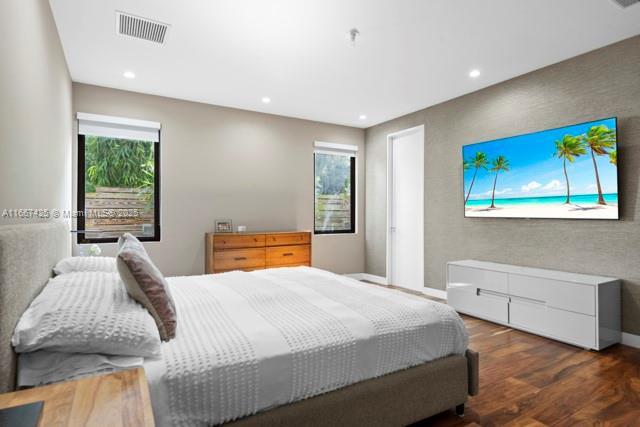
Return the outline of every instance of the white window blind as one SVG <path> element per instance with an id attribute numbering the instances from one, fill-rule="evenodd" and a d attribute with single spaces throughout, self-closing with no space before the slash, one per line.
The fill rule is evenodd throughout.
<path id="1" fill-rule="evenodd" d="M 356 157 L 358 150 L 358 146 L 354 145 L 334 143 L 328 142 L 315 141 L 314 146 L 314 152 L 318 153 L 338 155 L 344 155 L 350 157 Z"/>
<path id="2" fill-rule="evenodd" d="M 125 139 L 156 142 L 159 142 L 159 132 L 161 128 L 161 124 L 156 122 L 126 118 L 85 113 L 77 113 L 78 125 L 78 133 L 82 135 L 90 135 L 111 138 Z"/>

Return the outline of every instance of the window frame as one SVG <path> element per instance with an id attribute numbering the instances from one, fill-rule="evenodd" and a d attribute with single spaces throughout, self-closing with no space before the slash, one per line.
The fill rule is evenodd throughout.
<path id="1" fill-rule="evenodd" d="M 83 214 L 76 217 L 77 234 L 77 244 L 107 243 L 113 243 L 118 241 L 118 238 L 113 237 L 103 238 L 89 238 L 85 237 L 85 174 L 85 162 L 86 158 L 85 153 L 85 135 L 78 133 L 77 156 L 77 211 Z M 144 242 L 159 242 L 161 237 L 160 216 L 160 145 L 161 135 L 158 131 L 158 141 L 154 142 L 154 236 L 139 236 L 138 239 Z"/>
<path id="2" fill-rule="evenodd" d="M 350 155 L 350 194 L 351 201 L 350 205 L 351 227 L 347 230 L 316 230 L 316 219 L 315 215 L 316 211 L 316 193 L 315 188 L 316 176 L 316 154 L 322 154 L 345 155 L 340 152 L 331 153 L 330 150 L 323 149 L 321 153 L 314 151 L 313 161 L 314 179 L 314 204 L 313 208 L 314 215 L 314 219 L 313 223 L 314 227 L 314 235 L 348 234 L 356 234 L 356 155 Z"/>

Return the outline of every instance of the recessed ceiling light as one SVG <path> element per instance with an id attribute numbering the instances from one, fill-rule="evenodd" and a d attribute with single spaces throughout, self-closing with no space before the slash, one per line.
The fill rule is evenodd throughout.
<path id="1" fill-rule="evenodd" d="M 480 76 L 481 73 L 480 70 L 476 69 L 474 69 L 469 72 L 469 76 L 472 78 L 476 78 Z"/>
<path id="2" fill-rule="evenodd" d="M 124 72 L 123 76 L 128 79 L 134 79 L 136 76 L 134 72 L 130 71 L 125 71 L 127 72 Z"/>
<path id="3" fill-rule="evenodd" d="M 263 97 L 262 100 L 263 103 L 268 104 L 272 101 L 271 100 L 269 97 Z"/>
<path id="4" fill-rule="evenodd" d="M 368 117 L 364 114 L 360 114 L 359 117 L 360 120 L 366 120 L 367 118 Z"/>

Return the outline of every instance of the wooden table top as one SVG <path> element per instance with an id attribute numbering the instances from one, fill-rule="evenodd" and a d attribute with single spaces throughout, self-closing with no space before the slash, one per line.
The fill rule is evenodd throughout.
<path id="1" fill-rule="evenodd" d="M 38 401 L 45 401 L 39 426 L 90 426 L 135 427 L 139 426 L 150 427 L 154 426 L 154 422 L 146 377 L 143 368 L 133 369 L 40 387 L 8 393 L 0 395 L 0 409 L 26 404 Z"/>

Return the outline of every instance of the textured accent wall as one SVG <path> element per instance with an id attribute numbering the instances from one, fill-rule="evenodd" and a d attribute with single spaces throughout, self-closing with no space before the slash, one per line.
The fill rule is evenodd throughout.
<path id="1" fill-rule="evenodd" d="M 313 266 L 341 273 L 355 273 L 364 271 L 364 131 L 360 129 L 216 106 L 83 84 L 73 83 L 74 111 L 119 116 L 162 122 L 161 147 L 161 241 L 144 243 L 150 255 L 166 275 L 202 274 L 204 270 L 204 232 L 213 231 L 215 219 L 232 218 L 234 225 L 246 225 L 249 231 L 310 230 L 314 227 L 314 183 L 313 144 L 316 139 L 360 146 L 357 162 L 357 234 L 318 235 L 313 238 Z M 116 244 L 104 244 L 104 254 L 115 254 Z"/>
<path id="2" fill-rule="evenodd" d="M 63 52 L 48 1 L 40 0 L 16 1 L 0 1 L 0 52 L 2 57 L 0 67 L 0 214 L 6 209 L 71 209 L 71 151 L 72 129 L 71 97 L 72 85 Z M 24 219 L 0 217 L 0 225 L 28 222 Z M 43 222 L 43 218 L 34 218 L 30 222 Z"/>
<path id="3" fill-rule="evenodd" d="M 385 276 L 386 226 L 386 136 L 390 133 L 421 124 L 425 124 L 425 286 L 437 289 L 445 289 L 445 263 L 452 260 L 473 259 L 619 277 L 623 279 L 623 331 L 640 335 L 640 202 L 637 195 L 640 175 L 640 35 L 615 44 L 370 128 L 366 132 L 366 273 Z M 463 213 L 461 145 L 532 132 L 616 115 L 619 120 L 619 165 L 620 221 L 575 220 L 465 219 Z"/>

